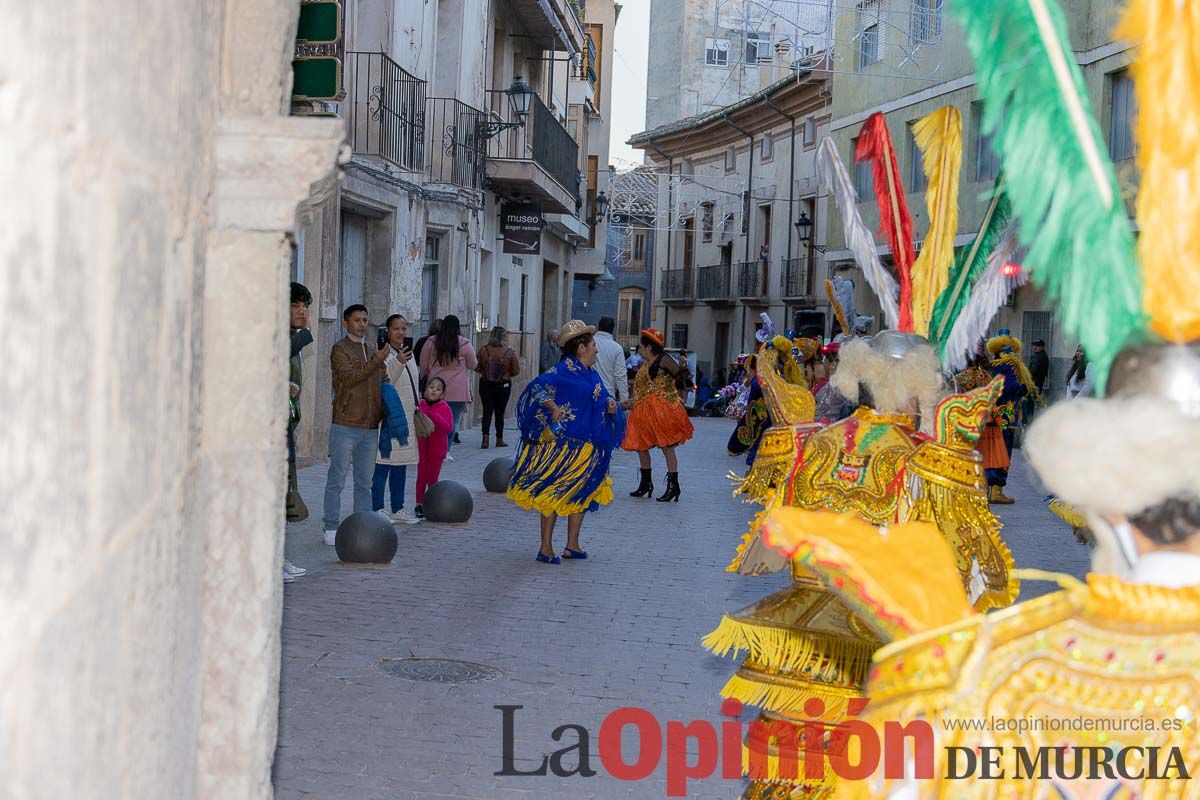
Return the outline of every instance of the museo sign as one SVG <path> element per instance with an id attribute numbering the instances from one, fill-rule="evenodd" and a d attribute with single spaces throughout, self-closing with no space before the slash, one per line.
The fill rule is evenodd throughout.
<path id="1" fill-rule="evenodd" d="M 503 240 L 503 252 L 508 254 L 529 255 L 536 255 L 540 253 L 540 239 L 544 224 L 541 205 L 531 203 L 509 203 L 502 206 L 501 215 L 501 233 Z"/>

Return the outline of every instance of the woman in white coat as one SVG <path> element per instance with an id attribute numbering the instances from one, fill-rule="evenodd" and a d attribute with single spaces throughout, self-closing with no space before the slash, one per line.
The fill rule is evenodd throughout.
<path id="1" fill-rule="evenodd" d="M 380 429 L 380 445 L 377 449 L 377 457 L 372 490 L 373 509 L 384 512 L 385 490 L 391 488 L 390 516 L 396 523 L 415 524 L 421 520 L 403 508 L 408 466 L 418 464 L 418 449 L 413 417 L 419 402 L 417 365 L 410 348 L 406 348 L 404 341 L 407 335 L 407 321 L 402 315 L 394 314 L 386 320 L 387 341 L 391 351 L 385 361 L 388 383 L 398 396 L 404 419 L 403 425 L 392 426 L 385 422 Z M 398 427 L 407 430 L 407 438 L 401 441 L 388 433 Z M 392 408 L 398 407 L 393 398 Z M 389 441 L 382 441 L 386 435 Z M 386 385 L 382 391 L 388 392 Z"/>

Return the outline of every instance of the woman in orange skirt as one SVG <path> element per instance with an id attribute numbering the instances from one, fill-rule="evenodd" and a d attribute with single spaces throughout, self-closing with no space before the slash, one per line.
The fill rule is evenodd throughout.
<path id="1" fill-rule="evenodd" d="M 638 452 L 641 477 L 639 487 L 629 494 L 635 497 L 649 496 L 653 491 L 650 450 L 657 447 L 663 450 L 667 466 L 667 487 L 665 493 L 656 499 L 660 502 L 677 501 L 681 493 L 678 478 L 678 465 L 675 448 L 691 438 L 694 431 L 680 395 L 687 390 L 685 372 L 675 360 L 665 354 L 665 341 L 663 333 L 651 327 L 642 331 L 637 351 L 644 361 L 636 376 L 630 399 L 622 405 L 630 410 L 625 437 L 621 446 L 626 450 Z"/>

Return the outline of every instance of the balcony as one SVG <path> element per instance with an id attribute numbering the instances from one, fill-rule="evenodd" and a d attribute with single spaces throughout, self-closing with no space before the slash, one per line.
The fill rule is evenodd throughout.
<path id="1" fill-rule="evenodd" d="M 660 300 L 667 305 L 692 305 L 695 300 L 695 289 L 693 277 L 696 271 L 691 268 L 683 268 L 685 269 L 663 270 L 660 291 Z"/>
<path id="2" fill-rule="evenodd" d="M 522 125 L 500 131 L 487 141 L 486 177 L 488 182 L 503 193 L 527 195 L 541 202 L 546 213 L 576 214 L 579 203 L 578 145 L 540 99 L 534 95 L 531 99 L 529 114 Z M 505 91 L 491 91 L 489 95 L 493 122 L 517 122 Z"/>
<path id="3" fill-rule="evenodd" d="M 483 135 L 487 115 L 482 111 L 453 98 L 429 98 L 425 120 L 427 132 L 426 142 L 427 172 L 431 180 L 477 191 L 483 191 L 486 157 L 486 140 Z"/>
<path id="4" fill-rule="evenodd" d="M 510 6 L 514 16 L 527 35 L 538 38 L 558 40 L 565 35 L 573 49 L 582 51 L 584 44 L 584 34 L 581 22 L 583 14 L 582 3 L 577 3 L 572 0 L 510 0 Z"/>
<path id="5" fill-rule="evenodd" d="M 729 305 L 734 302 L 733 289 L 731 277 L 733 266 L 729 264 L 724 264 L 713 266 L 704 267 L 698 270 L 696 296 L 699 301 L 712 305 Z"/>
<path id="6" fill-rule="evenodd" d="M 769 295 L 769 285 L 768 281 L 769 269 L 769 262 L 762 260 L 739 262 L 736 267 L 737 277 L 737 295 L 740 300 L 751 303 L 765 303 Z"/>
<path id="7" fill-rule="evenodd" d="M 784 300 L 814 303 L 815 299 L 813 284 L 813 262 L 810 255 L 798 258 L 786 259 L 783 262 L 782 291 Z"/>
<path id="8" fill-rule="evenodd" d="M 482 191 L 486 152 L 482 126 L 486 119 L 485 113 L 453 98 L 428 98 L 426 83 L 408 73 L 383 53 L 349 52 L 345 79 L 346 99 L 344 104 L 349 142 L 355 155 L 381 159 L 401 170 L 422 174 L 434 181 L 477 191 Z"/>
<path id="9" fill-rule="evenodd" d="M 573 87 L 570 93 L 571 103 L 581 96 L 593 113 L 598 112 L 597 90 L 599 67 L 597 60 L 597 53 L 594 41 L 588 34 L 586 40 L 586 47 L 581 58 L 576 62 L 572 63 L 570 69 L 570 78 L 578 89 Z"/>
<path id="10" fill-rule="evenodd" d="M 426 83 L 407 72 L 383 53 L 348 52 L 344 77 L 346 93 L 343 110 L 347 120 L 349 142 L 355 154 L 380 158 L 402 170 L 421 172 L 425 165 L 425 129 Z"/>

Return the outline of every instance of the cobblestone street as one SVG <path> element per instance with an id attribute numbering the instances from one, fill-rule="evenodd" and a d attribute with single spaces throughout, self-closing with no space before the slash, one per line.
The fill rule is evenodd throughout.
<path id="1" fill-rule="evenodd" d="M 731 422 L 700 418 L 695 439 L 680 450 L 682 501 L 666 505 L 627 497 L 636 482 L 636 456 L 620 452 L 614 459 L 615 502 L 586 520 L 582 539 L 591 559 L 554 567 L 536 563 L 537 517 L 482 489 L 481 474 L 486 463 L 513 450 L 478 450 L 479 431 L 465 431 L 441 477 L 462 482 L 475 494 L 474 514 L 469 524 L 399 526 L 399 554 L 389 567 L 367 568 L 338 565 L 333 549 L 322 544 L 319 523 L 326 468 L 321 464 L 301 471 L 301 487 L 312 517 L 287 531 L 286 556 L 310 572 L 285 589 L 279 743 L 274 776 L 277 799 L 399 800 L 446 798 L 652 798 L 665 796 L 665 767 L 641 783 L 617 782 L 602 769 L 597 753 L 600 723 L 609 712 L 624 705 L 646 708 L 661 721 L 719 720 L 719 690 L 735 664 L 704 652 L 699 639 L 716 625 L 723 611 L 743 606 L 786 584 L 786 575 L 747 579 L 723 571 L 753 509 L 731 500 L 726 473 L 744 466 L 723 452 Z M 1019 502 L 1001 510 L 1003 533 L 1019 565 L 1083 575 L 1089 553 L 1044 506 L 1018 454 L 1009 492 Z M 551 752 L 574 743 L 574 732 L 554 743 L 550 731 L 569 722 L 588 729 L 594 777 L 495 777 L 502 760 L 502 718 L 495 705 L 516 705 L 517 768 L 529 770 Z M 463 660 L 494 667 L 500 676 L 478 683 L 448 684 L 395 678 L 381 669 L 380 660 L 414 657 Z M 689 784 L 689 798 L 736 798 L 741 783 L 714 778 Z M 665 467 L 655 454 L 656 495 L 663 489 Z M 1055 588 L 1036 583 L 1024 589 L 1023 599 Z M 560 523 L 555 546 L 565 543 L 565 524 Z M 410 469 L 407 500 L 411 508 L 414 472 Z M 353 506 L 347 489 L 342 509 Z"/>

